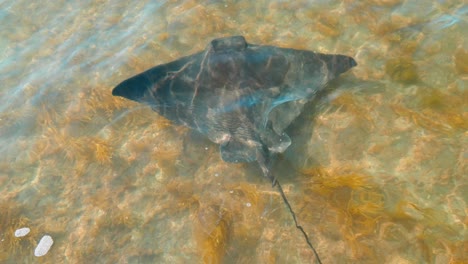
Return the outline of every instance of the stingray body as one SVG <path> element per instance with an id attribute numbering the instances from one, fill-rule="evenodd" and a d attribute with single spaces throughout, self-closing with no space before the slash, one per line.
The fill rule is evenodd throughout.
<path id="1" fill-rule="evenodd" d="M 326 87 L 327 83 L 356 65 L 354 59 L 347 56 L 322 54 L 309 51 L 250 44 L 241 36 L 214 39 L 204 51 L 188 56 L 166 64 L 159 65 L 124 81 L 113 89 L 112 94 L 150 105 L 156 112 L 177 124 L 186 126 L 198 131 L 219 145 L 222 159 L 227 162 L 250 162 L 257 161 L 265 177 L 269 178 L 278 189 L 292 215 L 297 228 L 301 231 L 320 264 L 320 259 L 303 228 L 297 222 L 296 217 L 280 185 L 272 174 L 270 168 L 274 154 L 284 152 L 291 143 L 291 139 L 284 131 L 301 112 L 305 103 L 312 100 Z"/>
<path id="2" fill-rule="evenodd" d="M 241 35 L 212 40 L 204 51 L 164 64 L 157 66 L 124 81 L 114 88 L 111 94 L 148 104 L 157 112 L 177 124 L 186 126 L 198 131 L 220 146 L 221 158 L 228 162 L 247 162 L 258 161 L 265 175 L 272 179 L 267 164 L 271 154 L 284 152 L 292 141 L 283 131 L 300 113 L 304 104 L 313 99 L 317 93 L 323 89 L 329 81 L 356 65 L 354 59 L 347 56 L 322 54 L 309 51 L 250 44 Z"/>

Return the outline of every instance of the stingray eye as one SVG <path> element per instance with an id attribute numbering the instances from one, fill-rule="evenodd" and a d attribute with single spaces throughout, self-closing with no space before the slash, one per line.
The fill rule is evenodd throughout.
<path id="1" fill-rule="evenodd" d="M 242 36 L 235 36 L 233 37 L 221 38 L 213 40 L 211 43 L 212 49 L 216 52 L 239 51 L 240 51 L 244 50 L 247 46 L 246 39 Z"/>

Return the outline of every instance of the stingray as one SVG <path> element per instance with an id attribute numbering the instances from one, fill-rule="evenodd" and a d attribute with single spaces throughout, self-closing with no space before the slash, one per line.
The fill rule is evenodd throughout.
<path id="1" fill-rule="evenodd" d="M 355 60 L 349 56 L 324 54 L 309 51 L 246 43 L 244 36 L 232 36 L 212 40 L 205 50 L 150 69 L 121 82 L 113 90 L 111 94 L 149 105 L 155 111 L 176 124 L 185 126 L 197 131 L 219 146 L 222 159 L 227 162 L 257 162 L 265 177 L 271 181 L 273 186 L 277 186 L 292 215 L 297 228 L 301 230 L 320 264 L 320 258 L 310 242 L 306 233 L 297 222 L 293 211 L 271 169 L 274 158 L 278 153 L 283 153 L 292 142 L 285 130 L 302 111 L 304 104 L 316 98 L 327 86 L 329 82 L 356 65 Z"/>

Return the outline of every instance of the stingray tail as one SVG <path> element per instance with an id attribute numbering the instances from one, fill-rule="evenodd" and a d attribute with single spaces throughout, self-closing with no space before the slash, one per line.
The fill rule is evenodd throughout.
<path id="1" fill-rule="evenodd" d="M 304 236 L 307 243 L 312 250 L 315 256 L 316 260 L 319 264 L 323 264 L 322 263 L 318 254 L 316 250 L 310 241 L 308 236 L 302 226 L 298 224 L 296 217 L 296 215 L 291 206 L 279 182 L 276 181 L 276 178 L 273 184 L 273 186 L 277 185 L 277 188 L 281 195 L 283 200 L 288 208 L 293 218 L 296 228 L 300 230 L 303 235 Z"/>
<path id="2" fill-rule="evenodd" d="M 295 212 L 293 210 L 285 194 L 281 185 L 276 178 L 271 172 L 270 167 L 271 162 L 272 164 L 271 158 L 272 158 L 267 149 L 266 148 L 261 151 L 257 151 L 257 161 L 265 177 L 269 179 L 272 183 L 272 187 L 277 186 L 278 191 L 280 192 L 281 196 L 292 216 L 295 224 L 296 228 L 300 230 L 304 237 L 308 245 L 312 250 L 315 256 L 317 263 L 322 264 L 319 256 L 316 250 L 312 244 L 307 234 L 301 225 L 298 224 Z"/>

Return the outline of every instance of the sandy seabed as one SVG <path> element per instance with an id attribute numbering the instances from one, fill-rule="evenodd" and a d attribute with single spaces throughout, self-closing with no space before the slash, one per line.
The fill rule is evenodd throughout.
<path id="1" fill-rule="evenodd" d="M 467 81 L 468 67 L 466 6 L 456 1 L 442 1 L 416 5 L 409 1 L 297 1 L 293 3 L 274 1 L 233 1 L 201 3 L 194 1 L 141 2 L 130 6 L 124 1 L 31 3 L 26 0 L 0 4 L 2 28 L 0 35 L 2 85 L 0 95 L 4 99 L 0 109 L 0 261 L 7 263 L 194 263 L 310 263 L 313 255 L 292 220 L 279 195 L 253 164 L 227 164 L 220 159 L 217 146 L 182 127 L 177 126 L 141 105 L 111 96 L 111 89 L 122 80 L 151 67 L 203 49 L 212 38 L 231 35 L 244 35 L 248 42 L 354 56 L 359 65 L 332 84 L 340 89 L 333 99 L 317 106 L 309 106 L 288 131 L 294 143 L 277 162 L 275 169 L 300 223 L 308 233 L 324 263 L 468 263 L 467 222 Z M 34 250 L 41 237 L 48 234 L 55 242 L 45 257 L 34 257 Z M 15 229 L 28 226 L 32 231 L 24 237 L 14 237 Z"/>

